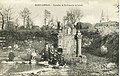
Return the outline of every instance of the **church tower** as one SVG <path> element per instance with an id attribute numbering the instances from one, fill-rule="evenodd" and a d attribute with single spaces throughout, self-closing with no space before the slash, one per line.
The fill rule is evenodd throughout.
<path id="1" fill-rule="evenodd" d="M 100 19 L 100 23 L 104 22 L 108 22 L 109 20 L 108 14 L 106 17 L 105 15 L 103 11 L 103 9 L 101 15 Z"/>

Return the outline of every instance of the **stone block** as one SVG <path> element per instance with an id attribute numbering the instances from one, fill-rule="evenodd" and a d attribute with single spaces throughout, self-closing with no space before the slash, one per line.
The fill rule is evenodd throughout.
<path id="1" fill-rule="evenodd" d="M 82 63 L 87 63 L 87 57 L 85 55 L 81 55 L 82 59 Z"/>

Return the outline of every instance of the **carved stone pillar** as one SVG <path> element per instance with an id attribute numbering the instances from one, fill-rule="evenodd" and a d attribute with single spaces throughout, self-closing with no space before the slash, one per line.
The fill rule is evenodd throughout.
<path id="1" fill-rule="evenodd" d="M 78 41 L 78 56 L 79 56 L 83 55 L 81 53 L 81 48 L 82 44 L 81 46 L 82 36 L 80 31 L 78 31 L 78 36 L 77 34 L 78 39 L 77 37 Z"/>

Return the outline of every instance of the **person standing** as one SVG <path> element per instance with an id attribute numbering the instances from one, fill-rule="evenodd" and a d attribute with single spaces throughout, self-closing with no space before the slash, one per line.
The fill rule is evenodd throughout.
<path id="1" fill-rule="evenodd" d="M 13 51 L 12 50 L 9 52 L 8 59 L 9 57 L 9 61 L 13 61 L 15 56 Z"/>
<path id="2" fill-rule="evenodd" d="M 30 52 L 27 53 L 27 59 L 28 57 L 29 64 L 31 64 L 32 56 Z"/>
<path id="3" fill-rule="evenodd" d="M 45 47 L 45 61 L 48 61 L 49 59 L 49 44 L 47 43 Z"/>
<path id="4" fill-rule="evenodd" d="M 32 58 L 34 61 L 37 56 L 37 52 L 34 50 L 31 55 L 32 55 Z"/>

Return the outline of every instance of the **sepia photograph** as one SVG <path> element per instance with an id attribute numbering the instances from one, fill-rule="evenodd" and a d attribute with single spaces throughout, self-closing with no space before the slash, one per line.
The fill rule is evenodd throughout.
<path id="1" fill-rule="evenodd" d="M 119 76 L 119 0 L 0 0 L 0 76 Z"/>

